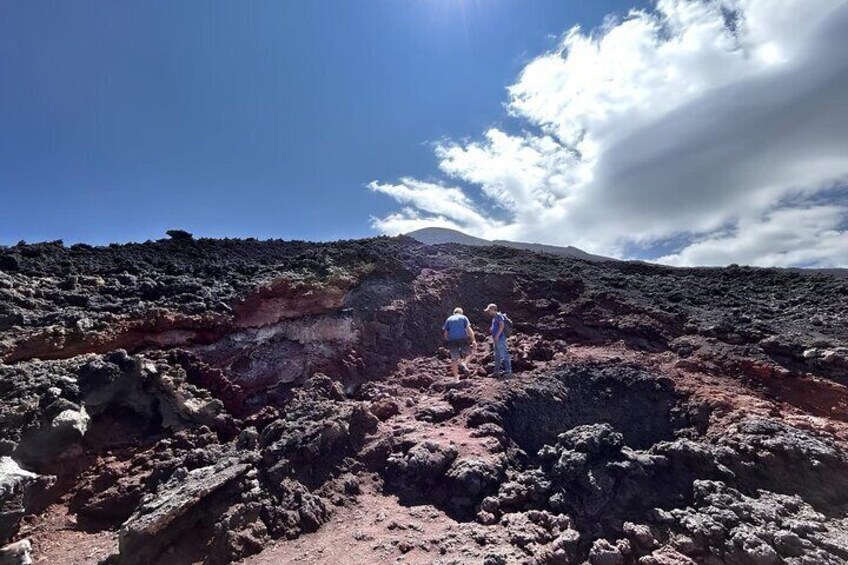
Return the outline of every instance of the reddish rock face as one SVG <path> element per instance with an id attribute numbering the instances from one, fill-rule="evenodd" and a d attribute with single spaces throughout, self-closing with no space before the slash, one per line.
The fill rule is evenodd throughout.
<path id="1" fill-rule="evenodd" d="M 189 239 L 102 248 L 46 244 L 0 248 L 0 543 L 30 540 L 33 556 L 52 563 L 94 563 L 110 554 L 115 563 L 227 563 L 251 556 L 254 563 L 278 563 L 294 554 L 305 563 L 446 562 L 521 563 L 844 563 L 848 558 L 846 515 L 848 504 L 848 282 L 837 278 L 764 269 L 673 269 L 637 263 L 595 263 L 501 248 L 427 247 L 405 239 L 380 239 L 324 244 Z M 456 305 L 465 308 L 480 344 L 460 381 L 451 378 L 439 328 Z M 515 322 L 509 344 L 516 376 L 493 380 L 487 317 L 481 312 L 488 302 L 498 303 Z M 8 554 L 31 551 L 26 543 L 15 544 Z"/>
<path id="2" fill-rule="evenodd" d="M 268 326 L 287 319 L 295 319 L 318 315 L 338 310 L 342 307 L 348 291 L 355 281 L 352 277 L 341 277 L 337 276 L 324 281 L 306 281 L 288 278 L 279 278 L 260 286 L 245 298 L 236 302 L 233 307 L 233 327 L 238 328 L 252 328 Z"/>

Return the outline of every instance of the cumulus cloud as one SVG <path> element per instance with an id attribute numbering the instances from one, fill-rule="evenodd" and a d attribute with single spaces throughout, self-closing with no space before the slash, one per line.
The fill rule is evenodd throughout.
<path id="1" fill-rule="evenodd" d="M 741 220 L 731 234 L 713 236 L 691 244 L 678 253 L 661 257 L 660 262 L 678 265 L 710 265 L 719 266 L 734 263 L 754 264 L 764 266 L 812 266 L 832 263 L 832 258 L 844 255 L 848 245 L 848 231 L 839 229 L 848 214 L 848 207 L 831 205 L 802 208 L 791 208 L 773 211 L 761 218 Z"/>
<path id="2" fill-rule="evenodd" d="M 493 222 L 476 211 L 473 202 L 458 188 L 420 181 L 410 178 L 404 178 L 397 184 L 373 182 L 368 185 L 372 191 L 388 195 L 400 203 L 411 205 L 398 214 L 394 214 L 382 219 L 374 220 L 384 231 L 401 233 L 415 229 L 424 222 L 442 227 L 462 228 L 477 231 L 488 229 Z M 426 219 L 420 216 L 419 211 L 427 214 Z"/>
<path id="3" fill-rule="evenodd" d="M 848 2 L 844 0 L 660 0 L 651 11 L 635 11 L 588 33 L 576 27 L 565 34 L 558 49 L 531 61 L 509 89 L 508 112 L 523 127 L 520 134 L 492 128 L 475 141 L 440 144 L 435 152 L 447 186 L 405 178 L 390 184 L 374 182 L 370 187 L 397 200 L 404 208 L 374 222 L 376 228 L 390 234 L 428 225 L 451 227 L 484 237 L 576 245 L 592 252 L 621 256 L 636 249 L 640 256 L 676 264 L 848 265 L 848 246 L 844 246 L 848 208 L 843 201 L 819 202 L 825 194 L 844 201 L 844 193 L 832 189 L 848 182 L 848 41 Z M 669 254 L 656 251 L 674 240 L 687 242 Z"/>

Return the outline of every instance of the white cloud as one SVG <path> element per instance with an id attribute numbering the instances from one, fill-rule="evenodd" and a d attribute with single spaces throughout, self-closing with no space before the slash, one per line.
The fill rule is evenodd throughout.
<path id="1" fill-rule="evenodd" d="M 441 144 L 436 151 L 441 171 L 455 184 L 475 187 L 473 192 L 404 178 L 397 184 L 371 183 L 371 188 L 394 198 L 407 208 L 374 222 L 385 233 L 432 224 L 458 228 L 478 236 L 576 245 L 592 252 L 619 255 L 636 245 L 649 251 L 656 244 L 688 234 L 695 243 L 659 259 L 676 264 L 720 264 L 732 262 L 787 265 L 804 263 L 848 265 L 844 232 L 848 209 L 841 205 L 820 206 L 806 200 L 848 181 L 848 41 L 848 3 L 844 0 L 660 0 L 652 12 L 635 11 L 622 21 L 609 21 L 603 29 L 588 34 L 576 28 L 566 33 L 558 51 L 546 54 L 528 64 L 509 91 L 509 111 L 527 130 L 517 135 L 490 128 L 479 142 Z M 493 204 L 507 219 L 497 221 L 475 202 Z"/>
<path id="2" fill-rule="evenodd" d="M 742 220 L 731 235 L 712 237 L 689 245 L 679 253 L 661 257 L 659 261 L 675 265 L 726 265 L 734 262 L 764 266 L 779 266 L 794 265 L 828 267 L 835 266 L 834 258 L 841 258 L 844 264 L 848 250 L 848 231 L 840 230 L 840 225 L 848 215 L 848 208 L 843 206 L 813 206 L 808 208 L 793 208 L 774 211 L 761 218 Z"/>
<path id="3" fill-rule="evenodd" d="M 403 178 L 398 184 L 371 182 L 368 187 L 373 191 L 385 194 L 404 204 L 413 205 L 415 208 L 407 208 L 399 214 L 394 214 L 380 220 L 376 220 L 386 233 L 400 233 L 399 228 L 408 231 L 410 226 L 417 226 L 422 220 L 417 210 L 428 213 L 429 225 L 439 225 L 443 227 L 460 227 L 474 231 L 485 230 L 493 226 L 493 222 L 476 211 L 473 203 L 459 188 L 443 186 L 439 184 L 424 182 L 409 178 Z"/>

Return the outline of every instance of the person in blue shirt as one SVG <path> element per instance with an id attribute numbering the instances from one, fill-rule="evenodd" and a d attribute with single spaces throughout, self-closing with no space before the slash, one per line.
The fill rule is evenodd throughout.
<path id="1" fill-rule="evenodd" d="M 470 323 L 468 319 L 464 314 L 462 308 L 456 307 L 452 315 L 448 317 L 443 326 L 443 336 L 450 352 L 452 373 L 455 379 L 459 377 L 460 360 L 463 371 L 466 375 L 471 372 L 467 364 L 470 358 L 472 351 L 471 347 L 477 347 L 476 339 Z"/>
<path id="2" fill-rule="evenodd" d="M 493 376 L 499 377 L 502 369 L 505 377 L 512 377 L 512 367 L 507 345 L 505 330 L 505 318 L 504 314 L 500 313 L 496 304 L 493 303 L 488 305 L 484 312 L 492 316 L 491 333 L 493 341 L 494 363 L 494 369 Z"/>

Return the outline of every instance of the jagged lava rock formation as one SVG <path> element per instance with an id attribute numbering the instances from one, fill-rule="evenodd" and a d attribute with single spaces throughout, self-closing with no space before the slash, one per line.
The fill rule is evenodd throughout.
<path id="1" fill-rule="evenodd" d="M 737 564 L 838 564 L 848 560 L 848 280 L 756 268 L 678 269 L 628 262 L 597 263 L 500 247 L 427 246 L 405 237 L 329 243 L 179 239 L 99 248 L 48 243 L 0 248 L 0 543 L 0 563 L 87 563 L 364 563 Z M 511 380 L 489 379 L 490 347 L 477 350 L 472 376 L 452 382 L 438 329 L 453 306 L 464 306 L 483 341 L 487 321 L 481 312 L 488 301 L 500 304 L 516 322 L 511 346 L 517 375 Z"/>

